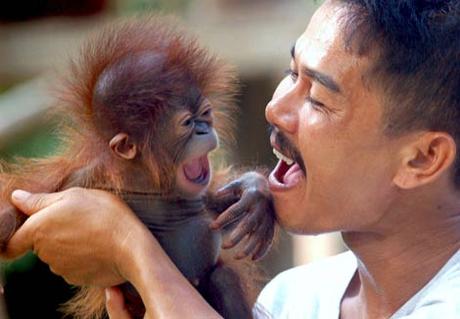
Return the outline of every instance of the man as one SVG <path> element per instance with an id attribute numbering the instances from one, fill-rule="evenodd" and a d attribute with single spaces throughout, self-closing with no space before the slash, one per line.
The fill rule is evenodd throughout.
<path id="1" fill-rule="evenodd" d="M 316 12 L 305 32 L 297 41 L 293 49 L 289 75 L 279 85 L 266 109 L 267 120 L 273 126 L 271 141 L 282 159 L 270 176 L 270 184 L 279 223 L 289 231 L 307 235 L 339 230 L 351 251 L 322 262 L 287 271 L 276 278 L 262 291 L 254 311 L 258 318 L 460 318 L 460 160 L 456 154 L 460 139 L 460 8 L 457 0 L 327 0 Z M 19 191 L 13 194 L 14 203 L 31 216 L 10 242 L 7 252 L 13 256 L 32 248 L 56 272 L 72 283 L 111 286 L 129 279 L 140 292 L 150 318 L 214 318 L 218 316 L 193 289 L 174 267 L 155 240 L 124 204 L 108 193 L 75 189 L 56 194 L 34 195 Z M 112 319 L 129 318 L 120 295 L 115 289 L 107 289 L 107 306 Z M 72 232 L 73 227 L 79 229 L 78 235 Z"/>

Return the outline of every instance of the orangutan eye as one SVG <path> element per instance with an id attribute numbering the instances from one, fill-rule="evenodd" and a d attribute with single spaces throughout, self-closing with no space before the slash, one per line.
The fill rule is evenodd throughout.
<path id="1" fill-rule="evenodd" d="M 182 126 L 186 127 L 190 127 L 193 123 L 193 121 L 191 117 L 190 117 L 186 119 L 182 122 Z"/>
<path id="2" fill-rule="evenodd" d="M 211 108 L 209 108 L 205 110 L 201 115 L 202 116 L 206 117 L 211 115 Z"/>

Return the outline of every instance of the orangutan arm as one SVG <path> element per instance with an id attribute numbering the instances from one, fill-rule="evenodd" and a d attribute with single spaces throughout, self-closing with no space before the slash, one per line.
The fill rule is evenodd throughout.
<path id="1" fill-rule="evenodd" d="M 256 171 L 250 171 L 243 174 L 215 192 L 208 194 L 208 207 L 216 212 L 218 216 L 210 226 L 215 229 L 231 229 L 230 234 L 226 237 L 223 248 L 228 249 L 239 245 L 238 249 L 237 260 L 250 256 L 253 260 L 257 260 L 263 257 L 269 250 L 275 237 L 276 227 L 276 220 L 271 197 L 267 180 L 263 174 Z"/>

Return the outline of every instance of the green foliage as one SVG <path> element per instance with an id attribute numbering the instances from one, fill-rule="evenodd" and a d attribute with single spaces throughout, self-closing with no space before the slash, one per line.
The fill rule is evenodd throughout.
<path id="1" fill-rule="evenodd" d="M 13 140 L 8 143 L 4 148 L 0 149 L 0 159 L 9 160 L 17 156 L 22 157 L 43 157 L 52 154 L 56 149 L 59 143 L 53 132 L 55 128 L 51 125 L 38 127 L 34 130 L 28 131 L 15 136 Z"/>
<path id="2" fill-rule="evenodd" d="M 20 293 L 22 300 L 27 299 L 32 303 L 36 302 L 39 306 L 29 310 L 41 314 L 45 317 L 52 319 L 61 317 L 61 315 L 55 310 L 59 304 L 65 301 L 71 294 L 62 279 L 53 277 L 49 273 L 46 266 L 39 261 L 35 254 L 31 252 L 21 258 L 13 261 L 0 263 L 0 276 L 7 284 L 6 289 L 8 290 L 5 296 L 7 299 L 11 319 L 20 318 L 25 316 L 32 317 L 32 313 L 26 314 L 27 310 L 22 308 L 21 304 L 16 302 Z M 30 128 L 24 132 L 14 136 L 12 140 L 0 150 L 0 158 L 4 160 L 14 160 L 14 157 L 43 157 L 52 154 L 56 149 L 58 145 L 58 140 L 53 133 L 54 129 L 54 125 L 38 125 L 38 126 Z M 32 297 L 43 290 L 42 283 L 48 285 L 46 297 Z"/>
<path id="3" fill-rule="evenodd" d="M 54 127 L 50 125 L 48 126 L 41 126 L 15 136 L 4 148 L 0 149 L 0 158 L 7 161 L 14 160 L 15 157 L 43 157 L 52 154 L 55 150 L 58 144 L 58 140 L 53 133 Z M 18 260 L 4 265 L 2 273 L 8 276 L 8 272 L 15 271 L 23 272 L 35 266 L 36 260 L 33 254 L 29 254 Z"/>
<path id="4" fill-rule="evenodd" d="M 38 260 L 36 256 L 36 255 L 31 252 L 30 252 L 26 254 L 26 255 L 19 259 L 14 261 L 8 262 L 4 262 L 1 268 L 2 274 L 2 275 L 7 276 L 11 273 L 13 272 L 17 272 L 21 273 L 29 271 L 37 262 Z"/>
<path id="5" fill-rule="evenodd" d="M 124 1 L 118 0 L 118 8 L 121 12 L 126 13 L 132 13 L 148 11 L 177 12 L 183 12 L 186 7 L 189 4 L 190 0 L 134 0 Z"/>

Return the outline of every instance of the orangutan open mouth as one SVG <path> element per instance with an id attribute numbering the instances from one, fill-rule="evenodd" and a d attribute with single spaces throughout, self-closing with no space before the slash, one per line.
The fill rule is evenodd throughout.
<path id="1" fill-rule="evenodd" d="M 200 157 L 191 160 L 183 164 L 183 172 L 188 181 L 195 184 L 203 185 L 207 185 L 209 181 L 210 177 L 210 167 L 208 158 L 207 154 Z"/>

